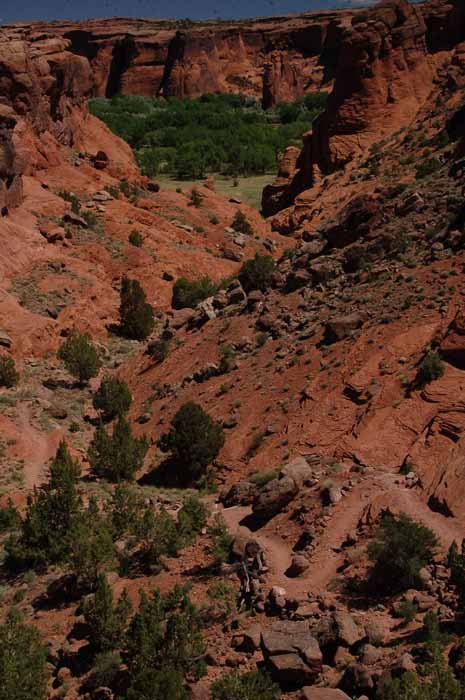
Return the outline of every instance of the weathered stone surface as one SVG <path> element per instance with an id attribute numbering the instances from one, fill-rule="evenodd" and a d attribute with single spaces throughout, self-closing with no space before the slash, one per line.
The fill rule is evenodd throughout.
<path id="1" fill-rule="evenodd" d="M 305 621 L 294 621 L 292 622 L 276 622 L 268 629 L 262 632 L 261 644 L 268 669 L 273 677 L 280 681 L 296 683 L 300 685 L 310 682 L 322 671 L 322 654 L 317 641 L 310 633 L 308 625 Z"/>
<path id="2" fill-rule="evenodd" d="M 257 495 L 253 504 L 253 512 L 258 518 L 265 519 L 269 519 L 281 511 L 287 504 L 291 502 L 298 492 L 298 488 L 294 480 L 289 477 L 285 477 L 278 479 L 273 479 L 264 486 Z"/>
<path id="3" fill-rule="evenodd" d="M 325 344 L 331 344 L 342 340 L 348 336 L 353 331 L 361 327 L 363 320 L 359 314 L 354 313 L 344 316 L 337 317 L 327 322 L 325 327 L 324 340 Z"/>
<path id="4" fill-rule="evenodd" d="M 301 696 L 302 700 L 350 700 L 349 696 L 339 689 L 325 688 L 312 686 L 308 687 L 304 687 L 302 690 L 302 694 Z"/>
<path id="5" fill-rule="evenodd" d="M 312 469 L 305 458 L 301 456 L 298 456 L 286 464 L 281 470 L 281 476 L 292 478 L 299 488 L 312 479 L 313 475 Z"/>

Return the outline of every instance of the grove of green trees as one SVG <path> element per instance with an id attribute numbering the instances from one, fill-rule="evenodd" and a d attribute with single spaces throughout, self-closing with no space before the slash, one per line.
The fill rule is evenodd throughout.
<path id="1" fill-rule="evenodd" d="M 195 179 L 204 177 L 209 171 L 230 176 L 262 174 L 275 171 L 277 160 L 288 145 L 301 145 L 302 134 L 311 129 L 312 121 L 325 108 L 327 93 L 310 93 L 295 102 L 280 103 L 271 110 L 264 111 L 256 99 L 239 94 L 206 94 L 197 99 L 186 101 L 175 99 L 168 100 L 119 95 L 109 100 L 99 98 L 92 101 L 90 107 L 93 114 L 103 120 L 111 130 L 129 143 L 135 151 L 137 159 L 143 173 L 151 178 L 163 171 L 180 179 Z"/>

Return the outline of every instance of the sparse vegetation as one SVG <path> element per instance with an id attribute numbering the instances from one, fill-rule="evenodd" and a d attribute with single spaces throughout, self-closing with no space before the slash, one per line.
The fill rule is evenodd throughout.
<path id="1" fill-rule="evenodd" d="M 231 226 L 236 232 L 242 233 L 246 235 L 253 236 L 254 232 L 253 228 L 246 216 L 242 210 L 238 210 L 235 214 Z"/>
<path id="2" fill-rule="evenodd" d="M 129 235 L 128 240 L 131 245 L 138 248 L 142 247 L 144 240 L 144 239 L 141 233 L 137 229 L 133 229 Z"/>
<path id="3" fill-rule="evenodd" d="M 444 373 L 444 365 L 438 353 L 429 350 L 418 367 L 417 373 L 413 384 L 414 388 L 420 389 L 435 380 L 440 378 Z"/>

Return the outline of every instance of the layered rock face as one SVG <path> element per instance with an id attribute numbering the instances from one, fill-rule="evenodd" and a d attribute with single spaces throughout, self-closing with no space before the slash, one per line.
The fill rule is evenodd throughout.
<path id="1" fill-rule="evenodd" d="M 71 52 L 89 59 L 96 82 L 95 94 L 110 97 L 117 93 L 155 96 L 195 97 L 207 92 L 241 92 L 262 99 L 266 108 L 280 100 L 293 99 L 309 91 L 331 84 L 337 62 L 342 31 L 349 23 L 354 12 L 334 12 L 310 13 L 243 22 L 195 23 L 148 20 L 113 19 L 79 23 L 39 24 L 34 28 L 50 37 L 59 37 L 68 41 Z"/>
<path id="2" fill-rule="evenodd" d="M 354 15 L 350 28 L 345 29 L 342 36 L 334 88 L 329 98 L 327 109 L 314 123 L 313 132 L 305 137 L 302 152 L 291 156 L 291 164 L 287 163 L 287 172 L 280 172 L 277 181 L 264 191 L 263 207 L 266 214 L 270 215 L 290 205 L 298 194 L 313 184 L 323 174 L 329 173 L 346 163 L 382 137 L 411 122 L 417 112 L 429 95 L 435 74 L 433 62 L 429 55 L 426 40 L 427 29 L 422 10 L 404 0 L 386 0 L 374 8 Z"/>
<path id="3" fill-rule="evenodd" d="M 65 38 L 44 34 L 35 28 L 17 27 L 4 28 L 0 32 L 0 209 L 5 216 L 9 209 L 22 203 L 22 174 L 33 174 L 38 169 L 61 163 L 64 157 L 63 146 L 95 152 L 103 146 L 117 147 L 117 157 L 125 159 L 129 163 L 134 162 L 128 146 L 109 133 L 107 128 L 88 114 L 86 102 L 95 91 L 94 75 L 88 59 L 68 51 L 71 42 Z"/>

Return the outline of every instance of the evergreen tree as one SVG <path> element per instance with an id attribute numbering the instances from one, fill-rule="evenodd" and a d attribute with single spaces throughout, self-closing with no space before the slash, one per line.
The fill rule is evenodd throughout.
<path id="1" fill-rule="evenodd" d="M 111 435 L 107 432 L 102 424 L 97 428 L 89 448 L 89 462 L 96 473 L 113 481 L 129 480 L 134 478 L 135 473 L 143 466 L 144 459 L 148 449 L 148 443 L 145 436 L 138 438 L 133 436 L 130 424 L 120 415 Z"/>
<path id="2" fill-rule="evenodd" d="M 18 537 L 10 540 L 7 547 L 9 565 L 14 568 L 32 567 L 43 568 L 50 563 L 59 563 L 65 561 L 69 553 L 69 536 L 73 520 L 80 510 L 81 500 L 77 490 L 80 468 L 77 462 L 72 459 L 66 444 L 62 440 L 50 467 L 50 476 L 48 482 L 38 488 L 29 496 L 26 513 Z"/>
<path id="3" fill-rule="evenodd" d="M 9 356 L 5 355 L 0 355 L 0 387 L 10 388 L 14 386 L 18 383 L 19 379 L 19 374 L 16 369 L 15 363 L 13 358 Z"/>
<path id="4" fill-rule="evenodd" d="M 140 554 L 143 562 L 147 566 L 159 563 L 161 555 L 176 556 L 178 552 L 181 542 L 180 536 L 175 522 L 163 506 L 159 511 L 155 512 L 150 508 L 146 508 L 136 527 L 136 536 L 141 545 L 141 549 Z"/>
<path id="5" fill-rule="evenodd" d="M 172 453 L 179 478 L 183 481 L 196 481 L 205 473 L 208 466 L 218 454 L 224 443 L 225 439 L 224 432 L 220 423 L 215 421 L 197 404 L 193 402 L 187 402 L 181 407 L 173 418 L 171 430 L 160 437 L 159 445 L 163 451 Z"/>
<path id="6" fill-rule="evenodd" d="M 146 295 L 140 284 L 137 280 L 131 280 L 125 276 L 122 279 L 120 298 L 120 331 L 126 337 L 135 340 L 145 340 L 150 334 L 154 327 L 154 318 L 152 306 L 146 300 Z"/>
<path id="7" fill-rule="evenodd" d="M 80 580 L 93 589 L 100 574 L 111 566 L 115 559 L 115 550 L 110 531 L 98 508 L 96 501 L 92 497 L 87 509 L 79 513 L 74 517 L 69 534 L 69 560 L 71 568 Z"/>
<path id="8" fill-rule="evenodd" d="M 376 541 L 369 546 L 368 553 L 374 564 L 371 576 L 372 581 L 377 590 L 394 593 L 409 588 L 420 586 L 419 574 L 420 569 L 428 564 L 433 556 L 437 541 L 433 532 L 423 525 L 414 521 L 402 512 L 397 518 L 386 512 L 383 517 L 378 531 Z"/>
<path id="9" fill-rule="evenodd" d="M 135 532 L 139 519 L 140 513 L 142 509 L 140 500 L 137 495 L 130 487 L 123 483 L 116 485 L 111 501 L 107 506 L 108 521 L 112 534 L 114 540 L 118 540 L 125 536 Z"/>
<path id="10" fill-rule="evenodd" d="M 13 609 L 9 614 L 4 624 L 0 625 L 0 700 L 45 700 L 46 694 L 46 651 L 35 628 L 31 625 L 24 624 L 18 611 Z"/>
<path id="11" fill-rule="evenodd" d="M 93 397 L 93 407 L 97 410 L 101 412 L 103 420 L 108 421 L 112 420 L 127 413 L 132 403 L 132 397 L 126 382 L 116 377 L 109 376 L 105 376 Z"/>
<path id="12" fill-rule="evenodd" d="M 64 342 L 59 349 L 58 356 L 64 363 L 67 369 L 74 377 L 78 379 L 81 386 L 85 385 L 91 378 L 97 375 L 101 366 L 101 361 L 98 353 L 90 338 L 89 334 L 74 331 Z"/>
<path id="13" fill-rule="evenodd" d="M 127 700 L 189 700 L 190 694 L 184 686 L 182 673 L 170 667 L 165 667 L 158 670 L 146 669 L 134 678 L 127 693 Z"/>
<path id="14" fill-rule="evenodd" d="M 204 644 L 201 632 L 201 621 L 197 610 L 190 600 L 185 590 L 177 586 L 169 593 L 163 597 L 158 590 L 154 590 L 150 598 L 141 590 L 141 606 L 130 623 L 126 637 L 126 644 L 123 654 L 123 659 L 127 665 L 130 677 L 134 679 L 149 670 L 159 670 L 163 668 L 171 668 L 183 674 L 201 671 L 201 658 L 204 651 Z"/>
<path id="15" fill-rule="evenodd" d="M 121 646 L 128 618 L 132 609 L 126 588 L 115 605 L 111 588 L 104 574 L 99 574 L 97 581 L 94 595 L 84 601 L 82 612 L 90 629 L 90 642 L 95 652 L 99 653 L 113 651 Z"/>

